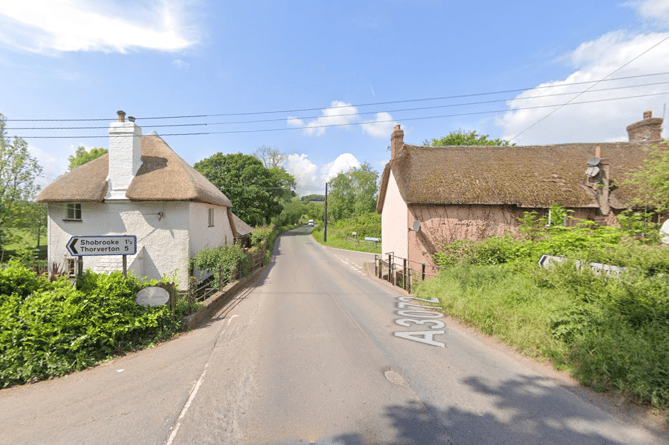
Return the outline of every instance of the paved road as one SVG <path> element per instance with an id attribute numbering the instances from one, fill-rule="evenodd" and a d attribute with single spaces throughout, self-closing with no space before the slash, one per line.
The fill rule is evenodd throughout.
<path id="1" fill-rule="evenodd" d="M 354 266 L 365 259 L 358 255 L 319 246 L 302 227 L 279 238 L 275 261 L 251 288 L 237 297 L 211 323 L 172 342 L 63 379 L 0 391 L 0 443 L 292 444 L 440 444 L 559 443 L 600 444 L 665 443 L 639 427 L 628 425 L 579 397 L 560 383 L 495 348 L 491 348 L 439 318 L 435 312 L 418 306 L 406 294 L 383 285 L 357 271 Z"/>

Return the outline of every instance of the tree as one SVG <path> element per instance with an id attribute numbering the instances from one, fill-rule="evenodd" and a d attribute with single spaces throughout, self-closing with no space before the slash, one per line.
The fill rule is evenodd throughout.
<path id="1" fill-rule="evenodd" d="M 292 198 L 290 201 L 284 204 L 281 214 L 273 219 L 273 222 L 278 225 L 288 225 L 297 223 L 305 212 L 307 207 L 300 199 L 296 198 Z"/>
<path id="2" fill-rule="evenodd" d="M 69 156 L 69 164 L 68 168 L 70 172 L 71 171 L 78 167 L 91 161 L 107 153 L 109 150 L 102 148 L 91 148 L 88 152 L 83 146 L 79 146 L 76 151 L 74 155 Z"/>
<path id="3" fill-rule="evenodd" d="M 656 212 L 660 213 L 669 211 L 669 142 L 665 141 L 652 149 L 640 167 L 635 171 L 628 173 L 623 183 L 634 186 L 636 196 L 634 203 L 641 206 L 650 206 L 655 208 Z"/>
<path id="4" fill-rule="evenodd" d="M 195 164 L 194 167 L 225 194 L 232 203 L 235 214 L 249 224 L 256 225 L 268 223 L 272 217 L 277 216 L 282 212 L 282 202 L 290 199 L 295 195 L 294 190 L 295 179 L 281 168 L 276 167 L 272 169 L 266 168 L 259 159 L 253 156 L 239 153 L 225 155 L 218 153 Z"/>
<path id="5" fill-rule="evenodd" d="M 460 130 L 452 132 L 448 135 L 441 138 L 424 141 L 424 145 L 439 146 L 473 146 L 477 145 L 500 146 L 516 145 L 509 143 L 511 142 L 501 139 L 488 139 L 489 135 L 480 135 L 475 131 L 463 131 L 461 128 Z"/>
<path id="6" fill-rule="evenodd" d="M 42 168 L 34 157 L 30 155 L 27 143 L 22 139 L 14 136 L 13 141 L 6 137 L 4 116 L 0 113 L 0 245 L 4 243 L 5 234 L 3 229 L 13 224 L 22 207 L 33 199 L 40 188 L 35 182 L 36 178 L 42 174 Z"/>
<path id="7" fill-rule="evenodd" d="M 269 170 L 274 176 L 276 180 L 278 180 L 281 185 L 281 187 L 278 192 L 278 197 L 280 201 L 285 203 L 289 202 L 296 196 L 295 189 L 297 185 L 295 178 L 291 175 L 282 167 L 275 166 L 269 169 Z"/>
<path id="8" fill-rule="evenodd" d="M 28 230 L 36 237 L 36 247 L 40 247 L 42 237 L 46 235 L 47 231 L 47 205 L 29 201 L 21 203 L 17 208 L 12 217 L 14 225 Z"/>
<path id="9" fill-rule="evenodd" d="M 253 155 L 261 161 L 265 167 L 269 169 L 280 166 L 285 160 L 286 156 L 282 153 L 281 153 L 277 147 L 262 145 L 256 149 Z"/>
<path id="10" fill-rule="evenodd" d="M 321 202 L 325 200 L 325 196 L 324 195 L 316 194 L 311 194 L 303 196 L 300 199 L 306 204 L 307 204 L 312 201 L 321 201 Z"/>
<path id="11" fill-rule="evenodd" d="M 329 182 L 330 186 L 330 192 L 328 196 L 328 215 L 336 219 L 342 219 L 373 212 L 376 207 L 376 201 L 378 189 L 378 172 L 372 169 L 370 163 L 364 163 L 359 168 L 353 167 L 346 172 L 339 174 Z"/>

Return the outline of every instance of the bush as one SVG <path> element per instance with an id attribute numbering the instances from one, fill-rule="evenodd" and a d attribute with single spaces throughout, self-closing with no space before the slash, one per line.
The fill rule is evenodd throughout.
<path id="1" fill-rule="evenodd" d="M 199 251 L 190 261 L 191 275 L 193 271 L 208 272 L 214 274 L 216 280 L 223 279 L 223 281 L 227 281 L 233 278 L 238 272 L 242 276 L 248 275 L 249 269 L 249 261 L 248 256 L 240 246 L 234 245 L 227 245 L 215 248 L 206 248 Z M 224 275 L 221 277 L 221 270 Z"/>
<path id="2" fill-rule="evenodd" d="M 251 234 L 251 246 L 259 246 L 263 244 L 270 236 L 276 227 L 273 225 L 268 225 L 266 226 L 260 226 L 255 228 Z"/>
<path id="3" fill-rule="evenodd" d="M 540 269 L 535 262 L 516 262 L 512 265 L 490 266 L 457 265 L 443 271 L 434 279 L 418 284 L 416 295 L 423 297 L 438 297 L 445 312 L 479 328 L 484 332 L 498 337 L 529 355 L 551 358 L 558 367 L 567 366 L 581 382 L 599 389 L 620 390 L 661 408 L 669 407 L 669 388 L 667 384 L 669 373 L 669 273 L 651 273 L 645 268 L 634 269 L 620 277 L 599 276 L 589 269 L 576 270 L 573 262 L 557 264 L 549 270 Z M 629 264 L 667 264 L 649 255 Z M 654 249 L 663 252 L 667 249 Z"/>
<path id="4" fill-rule="evenodd" d="M 156 342 L 169 338 L 182 328 L 180 317 L 175 317 L 167 306 L 149 308 L 140 306 L 135 302 L 136 292 L 148 285 L 155 285 L 156 281 L 144 282 L 129 274 L 126 279 L 120 271 L 109 274 L 96 274 L 88 271 L 78 279 L 78 288 L 72 287 L 66 277 L 52 283 L 41 277 L 32 276 L 21 266 L 13 264 L 0 272 L 0 280 L 3 284 L 0 294 L 0 325 L 4 327 L 0 334 L 0 386 L 4 387 L 26 382 L 30 380 L 62 375 L 75 370 L 80 370 L 127 351 L 149 346 Z M 8 284 L 13 278 L 18 278 L 13 286 Z"/>
<path id="5" fill-rule="evenodd" d="M 512 237 L 490 238 L 479 242 L 461 241 L 446 245 L 433 257 L 438 265 L 449 267 L 432 280 L 419 284 L 416 295 L 439 298 L 445 311 L 518 347 L 526 353 L 551 358 L 557 366 L 568 366 L 581 381 L 598 389 L 611 389 L 625 392 L 661 408 L 669 407 L 669 258 L 669 249 L 657 244 L 657 229 L 651 222 L 651 215 L 629 212 L 619 217 L 620 227 L 595 226 L 591 221 L 577 220 L 574 227 L 559 225 L 569 213 L 554 205 L 551 212 L 553 224 L 531 212 L 526 212 L 520 223 L 521 240 Z M 628 271 L 619 277 L 599 276 L 588 268 L 576 269 L 575 260 L 627 267 Z M 536 264 L 542 254 L 564 256 L 568 260 L 545 271 Z"/>

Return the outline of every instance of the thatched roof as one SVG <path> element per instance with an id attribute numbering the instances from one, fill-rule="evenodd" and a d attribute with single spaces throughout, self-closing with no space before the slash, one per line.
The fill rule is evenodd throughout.
<path id="1" fill-rule="evenodd" d="M 177 155 L 162 138 L 156 135 L 142 136 L 141 153 L 142 164 L 126 193 L 126 197 L 133 201 L 194 201 L 229 207 L 233 206 L 228 198 L 215 186 L 196 170 Z M 36 202 L 102 202 L 107 192 L 108 154 L 104 155 L 58 178 L 44 189 L 37 197 Z"/>
<path id="2" fill-rule="evenodd" d="M 568 208 L 599 207 L 593 187 L 586 187 L 587 159 L 594 157 L 596 144 L 601 147 L 601 157 L 610 160 L 610 206 L 619 209 L 627 207 L 634 194 L 633 188 L 621 184 L 624 173 L 637 168 L 646 157 L 651 145 L 640 143 L 579 143 L 543 146 L 458 146 L 440 147 L 404 145 L 384 168 L 377 207 L 378 213 L 382 211 L 391 170 L 397 182 L 401 196 L 407 204 L 462 204 L 513 205 L 529 208 L 549 208 L 553 203 Z"/>
<path id="3" fill-rule="evenodd" d="M 242 237 L 250 234 L 254 229 L 243 221 L 229 209 L 228 210 L 228 214 L 230 222 L 230 225 L 233 231 L 235 237 Z"/>

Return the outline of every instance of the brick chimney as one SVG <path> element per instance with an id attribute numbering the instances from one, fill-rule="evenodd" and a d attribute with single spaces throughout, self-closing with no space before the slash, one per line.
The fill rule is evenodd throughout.
<path id="1" fill-rule="evenodd" d="M 626 127 L 628 134 L 630 143 L 635 142 L 645 142 L 660 141 L 661 137 L 663 118 L 652 118 L 652 111 L 645 111 L 643 114 L 643 120 L 630 125 Z"/>
<path id="2" fill-rule="evenodd" d="M 602 215 L 608 215 L 610 211 L 610 205 L 609 201 L 610 193 L 610 160 L 607 158 L 602 158 L 601 146 L 596 146 L 594 156 L 600 159 L 599 163 L 595 166 L 600 169 L 596 175 L 588 177 L 587 182 L 588 186 L 594 189 L 596 199 Z M 593 167 L 594 165 L 589 163 L 588 166 Z"/>
<path id="3" fill-rule="evenodd" d="M 108 190 L 105 200 L 126 200 L 126 192 L 141 165 L 141 140 L 142 136 L 141 127 L 134 123 L 134 118 L 127 122 L 125 120 L 126 113 L 122 111 L 117 111 L 118 121 L 110 123 L 109 132 L 109 167 L 107 180 L 108 182 Z"/>
<path id="4" fill-rule="evenodd" d="M 402 149 L 404 145 L 403 136 L 404 138 L 404 133 L 401 129 L 398 123 L 394 128 L 394 130 L 391 136 L 391 159 L 394 159 L 396 156 Z"/>

